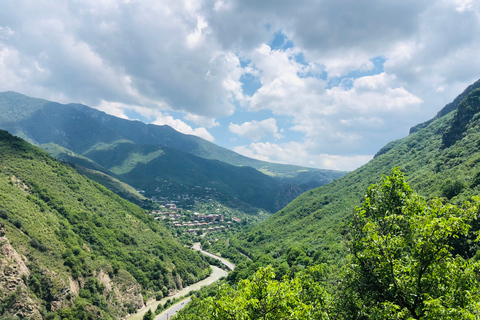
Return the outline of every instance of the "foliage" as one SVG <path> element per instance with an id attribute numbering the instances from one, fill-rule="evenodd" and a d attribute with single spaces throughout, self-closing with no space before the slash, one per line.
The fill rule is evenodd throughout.
<path id="1" fill-rule="evenodd" d="M 353 220 L 349 227 L 349 254 L 338 285 L 329 286 L 323 272 L 323 264 L 300 268 L 298 262 L 308 258 L 303 248 L 293 246 L 284 254 L 287 273 L 279 278 L 272 266 L 260 267 L 252 277 L 238 282 L 236 287 L 223 283 L 214 294 L 203 294 L 201 299 L 195 298 L 187 309 L 182 311 L 175 319 L 332 319 L 342 320 L 419 319 L 425 320 L 444 319 L 478 319 L 480 307 L 480 263 L 477 256 L 468 258 L 456 253 L 457 240 L 478 234 L 472 227 L 478 220 L 480 198 L 476 197 L 458 207 L 435 198 L 428 201 L 411 190 L 403 175 L 397 167 L 390 176 L 384 176 L 380 185 L 372 184 L 368 189 L 363 205 L 354 211 Z M 327 288 L 332 289 L 329 295 Z"/>
<path id="2" fill-rule="evenodd" d="M 352 238 L 350 242 L 351 259 L 345 278 L 347 290 L 352 291 L 349 297 L 356 296 L 358 300 L 356 303 L 358 315 L 373 319 L 414 319 L 459 318 L 463 319 L 475 317 L 480 299 L 479 283 L 476 274 L 479 270 L 480 266 L 476 261 L 469 261 L 460 256 L 453 256 L 451 243 L 453 239 L 467 235 L 472 221 L 476 218 L 479 209 L 480 199 L 475 197 L 473 203 L 466 202 L 461 208 L 448 204 L 444 204 L 438 199 L 427 201 L 412 191 L 406 182 L 402 173 L 396 168 L 391 176 L 385 177 L 380 185 L 374 184 L 369 188 L 363 206 L 355 210 L 352 226 Z"/>
<path id="3" fill-rule="evenodd" d="M 153 320 L 154 318 L 154 314 L 150 308 L 144 315 L 142 319 L 145 320 Z"/>
<path id="4" fill-rule="evenodd" d="M 446 179 L 443 184 L 442 187 L 442 195 L 447 198 L 450 199 L 456 196 L 461 193 L 464 187 L 464 183 L 458 180 Z"/>
<path id="5" fill-rule="evenodd" d="M 330 297 L 323 288 L 320 283 L 322 279 L 322 271 L 320 267 L 314 267 L 297 274 L 292 278 L 284 277 L 281 281 L 277 280 L 272 267 L 258 269 L 252 280 L 244 280 L 239 283 L 236 290 L 226 284 L 220 287 L 215 297 L 209 297 L 201 301 L 194 298 L 190 313 L 182 313 L 174 319 L 186 319 L 268 319 L 328 319 L 328 315 L 331 304 Z"/>
<path id="6" fill-rule="evenodd" d="M 405 174 L 410 185 L 428 200 L 440 196 L 445 196 L 454 204 L 459 204 L 477 195 L 480 189 L 480 142 L 479 90 L 466 92 L 458 103 L 459 109 L 438 118 L 404 138 L 391 143 L 373 159 L 365 165 L 328 184 L 304 193 L 284 208 L 260 224 L 234 236 L 230 241 L 234 248 L 225 245 L 222 254 L 235 250 L 240 252 L 254 261 L 250 262 L 244 257 L 245 264 L 237 262 L 238 272 L 248 277 L 252 271 L 247 265 L 256 263 L 261 259 L 269 261 L 263 257 L 267 255 L 280 262 L 291 247 L 297 245 L 316 263 L 326 263 L 332 281 L 336 281 L 348 252 L 344 239 L 351 221 L 351 209 L 360 204 L 368 186 L 390 172 L 392 167 L 399 167 Z M 447 147 L 444 143 L 444 136 L 454 137 L 454 143 Z M 456 128 L 454 123 L 461 123 L 461 127 Z"/>

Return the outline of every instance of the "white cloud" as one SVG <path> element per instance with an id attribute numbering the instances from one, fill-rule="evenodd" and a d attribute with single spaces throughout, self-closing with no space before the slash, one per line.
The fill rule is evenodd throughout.
<path id="1" fill-rule="evenodd" d="M 216 139 L 203 127 L 193 128 L 179 119 L 176 119 L 169 115 L 165 115 L 159 110 L 136 105 L 127 105 L 122 103 L 102 101 L 97 108 L 100 110 L 112 115 L 125 119 L 130 119 L 125 113 L 126 110 L 132 110 L 145 117 L 150 118 L 154 117 L 155 119 L 151 124 L 160 125 L 167 125 L 182 133 L 197 136 L 212 142 Z M 214 120 L 191 115 L 198 122 L 203 122 L 209 124 L 213 123 L 212 127 L 218 125 Z"/>
<path id="2" fill-rule="evenodd" d="M 174 119 L 172 116 L 166 115 L 159 115 L 156 119 L 152 124 L 159 125 L 167 125 L 182 133 L 197 136 L 211 142 L 215 140 L 214 138 L 205 128 L 201 127 L 193 129 L 193 128 L 182 121 L 178 119 Z"/>
<path id="3" fill-rule="evenodd" d="M 109 102 L 105 101 L 101 101 L 101 102 L 97 107 L 97 109 L 111 115 L 124 119 L 129 119 L 127 115 L 125 113 L 125 109 L 130 109 L 131 107 L 121 103 Z"/>
<path id="4" fill-rule="evenodd" d="M 7 39 L 14 35 L 15 33 L 11 28 L 7 26 L 5 27 L 0 26 L 0 39 Z"/>
<path id="5" fill-rule="evenodd" d="M 315 154 L 308 151 L 308 145 L 294 142 L 284 144 L 264 143 L 253 143 L 248 146 L 238 146 L 233 150 L 243 155 L 249 157 L 265 161 L 288 164 L 294 164 L 302 166 L 328 169 L 335 170 L 353 170 L 364 164 L 374 157 L 371 155 L 347 155 L 347 156 L 323 154 Z"/>
<path id="6" fill-rule="evenodd" d="M 208 24 L 205 20 L 204 17 L 199 16 L 197 19 L 197 25 L 195 31 L 187 36 L 186 40 L 187 42 L 187 46 L 191 49 L 195 48 L 205 37 L 205 30 L 208 26 Z"/>
<path id="7" fill-rule="evenodd" d="M 305 71 L 314 68 L 315 64 L 304 65 L 296 62 L 294 58 L 299 52 L 295 50 L 273 50 L 264 44 L 254 51 L 251 64 L 262 72 L 258 75 L 262 86 L 250 99 L 250 111 L 269 110 L 276 116 L 286 116 L 292 124 L 291 129 L 305 134 L 303 141 L 310 144 L 310 147 L 318 152 L 337 154 L 374 153 L 383 145 L 371 145 L 370 138 L 383 137 L 385 144 L 390 140 L 398 138 L 416 123 L 411 121 L 412 115 L 418 114 L 419 107 L 424 101 L 397 83 L 395 75 L 383 72 L 379 74 L 351 79 L 351 86 L 341 84 L 327 89 L 327 82 L 317 78 L 315 74 Z"/>
<path id="8" fill-rule="evenodd" d="M 438 110 L 480 76 L 480 20 L 478 0 L 405 0 L 399 1 L 359 0 L 343 2 L 335 0 L 275 1 L 204 0 L 74 1 L 65 6 L 64 1 L 7 0 L 2 3 L 2 19 L 0 30 L 0 91 L 11 90 L 38 97 L 65 102 L 81 102 L 125 118 L 125 110 L 132 109 L 142 115 L 179 128 L 185 132 L 213 139 L 206 128 L 217 127 L 215 132 L 222 132 L 219 123 L 231 123 L 234 130 L 257 141 L 263 138 L 279 138 L 273 126 L 264 128 L 263 134 L 253 129 L 253 121 L 245 120 L 252 128 L 236 119 L 237 112 L 260 112 L 263 118 L 281 119 L 291 127 L 282 134 L 285 140 L 303 144 L 315 163 L 321 163 L 314 155 L 325 154 L 353 155 L 374 153 L 387 142 L 406 135 L 409 127 L 432 117 Z M 269 45 L 277 32 L 284 33 L 293 47 L 275 50 Z M 245 92 L 241 79 L 246 74 L 257 79 L 259 87 Z M 184 122 L 167 116 L 168 110 L 183 112 L 185 121 L 200 127 L 195 129 Z"/>
<path id="9" fill-rule="evenodd" d="M 184 115 L 185 120 L 191 121 L 197 125 L 208 128 L 215 127 L 220 125 L 216 120 L 215 118 L 206 117 L 188 113 Z"/>
<path id="10" fill-rule="evenodd" d="M 463 12 L 469 10 L 476 12 L 478 14 L 480 7 L 478 0 L 453 0 L 453 1 L 456 6 L 456 10 L 460 12 Z"/>
<path id="11" fill-rule="evenodd" d="M 270 135 L 277 139 L 282 137 L 278 130 L 275 118 L 269 118 L 259 122 L 255 120 L 238 125 L 230 122 L 229 129 L 230 131 L 240 136 L 242 136 L 254 141 L 257 141 L 266 136 Z"/>

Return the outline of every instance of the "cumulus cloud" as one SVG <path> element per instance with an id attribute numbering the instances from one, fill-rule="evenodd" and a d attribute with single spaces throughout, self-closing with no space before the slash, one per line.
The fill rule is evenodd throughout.
<path id="1" fill-rule="evenodd" d="M 251 111 L 268 110 L 279 116 L 287 116 L 291 124 L 290 130 L 301 132 L 305 134 L 304 142 L 308 142 L 315 153 L 329 153 L 338 154 L 346 150 L 350 153 L 374 153 L 382 146 L 369 144 L 370 139 L 381 136 L 385 142 L 402 136 L 415 122 L 411 122 L 412 115 L 416 115 L 423 100 L 408 91 L 397 82 L 395 75 L 383 73 L 350 79 L 349 85 L 339 85 L 329 88 L 326 80 L 319 79 L 311 70 L 315 68 L 315 64 L 301 64 L 293 58 L 299 53 L 295 50 L 272 50 L 268 45 L 262 45 L 254 51 L 251 64 L 262 71 L 259 77 L 262 87 L 251 97 L 249 107 Z M 368 125 L 369 121 L 376 126 Z"/>
<path id="2" fill-rule="evenodd" d="M 230 122 L 229 129 L 230 131 L 240 136 L 242 136 L 254 141 L 257 141 L 266 136 L 270 135 L 276 138 L 281 138 L 282 136 L 279 132 L 276 122 L 275 118 L 269 118 L 259 122 L 255 120 L 238 125 Z"/>
<path id="3" fill-rule="evenodd" d="M 208 128 L 215 127 L 221 125 L 215 120 L 217 119 L 213 118 L 192 114 L 188 113 L 184 116 L 185 119 L 194 123 L 201 126 Z"/>
<path id="4" fill-rule="evenodd" d="M 2 27 L 0 40 L 14 48 L 22 60 L 30 61 L 47 72 L 41 84 L 35 78 L 31 81 L 43 87 L 45 92 L 61 92 L 72 101 L 79 101 L 95 106 L 102 100 L 119 102 L 127 104 L 139 104 L 155 108 L 165 104 L 170 109 L 206 116 L 223 116 L 231 114 L 235 110 L 234 101 L 237 95 L 241 93 L 234 85 L 241 75 L 238 57 L 223 49 L 216 39 L 209 37 L 208 22 L 201 16 L 200 7 L 193 5 L 191 1 L 154 1 L 130 2 L 120 1 L 98 2 L 73 2 L 66 5 L 60 0 L 42 4 L 35 1 L 22 0 L 17 2 L 9 1 L 1 10 L 15 18 L 8 27 Z M 31 66 L 25 65 L 31 72 L 35 71 Z"/>
<path id="5" fill-rule="evenodd" d="M 98 107 L 98 109 L 112 115 L 125 119 L 131 119 L 126 115 L 126 111 L 131 110 L 146 118 L 156 118 L 151 124 L 162 125 L 167 125 L 182 133 L 197 136 L 212 142 L 216 139 L 203 127 L 193 128 L 184 122 L 169 115 L 164 115 L 161 111 L 142 106 L 134 105 L 128 105 L 123 103 L 102 101 Z M 211 123 L 210 119 L 203 119 L 203 122 L 212 124 Z M 213 126 L 218 125 L 213 119 Z"/>
<path id="6" fill-rule="evenodd" d="M 343 156 L 339 155 L 319 154 L 313 154 L 308 152 L 308 148 L 305 144 L 294 142 L 282 144 L 268 143 L 253 143 L 247 146 L 241 146 L 235 147 L 234 151 L 248 157 L 266 161 L 287 164 L 294 164 L 302 166 L 322 168 L 334 170 L 353 170 L 364 164 L 374 157 L 371 155 L 349 155 Z"/>
<path id="7" fill-rule="evenodd" d="M 5 27 L 0 26 L 0 39 L 7 39 L 14 35 L 15 32 L 7 26 Z"/>
<path id="8" fill-rule="evenodd" d="M 200 137 L 208 141 L 213 142 L 215 139 L 205 128 L 201 127 L 193 129 L 192 127 L 188 125 L 184 122 L 178 119 L 174 119 L 172 116 L 166 115 L 157 116 L 156 120 L 152 122 L 152 124 L 161 125 L 167 125 L 182 133 L 186 134 L 193 135 Z"/>
<path id="9" fill-rule="evenodd" d="M 257 151 L 261 139 L 279 139 L 280 132 L 287 144 L 262 145 L 264 151 L 278 146 L 295 163 L 328 165 L 327 160 L 361 162 L 359 156 L 373 154 L 388 141 L 407 135 L 409 127 L 430 118 L 469 84 L 478 79 L 480 72 L 480 21 L 478 0 L 411 0 L 395 1 L 373 0 L 317 0 L 293 1 L 215 0 L 75 1 L 66 3 L 60 0 L 41 2 L 30 0 L 3 1 L 0 16 L 0 91 L 11 90 L 38 97 L 64 102 L 80 102 L 126 118 L 126 110 L 134 110 L 159 124 L 168 124 L 185 133 L 199 135 L 213 142 L 214 136 L 206 129 L 216 127 L 211 132 L 226 134 L 228 130 L 257 142 L 237 149 L 255 156 L 277 159 L 272 153 Z M 183 121 L 168 115 L 169 110 L 183 113 Z M 279 47 L 274 40 L 280 34 L 287 40 Z M 245 118 L 249 114 L 255 119 L 270 118 L 259 123 Z M 311 160 L 298 160 L 298 153 Z M 242 112 L 242 121 L 235 117 Z M 277 161 L 290 162 L 286 157 Z"/>

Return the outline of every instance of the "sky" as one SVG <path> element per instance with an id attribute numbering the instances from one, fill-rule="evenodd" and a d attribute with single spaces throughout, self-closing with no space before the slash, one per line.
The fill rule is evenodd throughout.
<path id="1" fill-rule="evenodd" d="M 82 103 L 123 118 L 170 126 L 183 133 L 195 135 L 247 156 L 267 161 L 338 170 L 352 170 L 369 161 L 378 150 L 390 141 L 408 136 L 409 128 L 431 118 L 469 85 L 480 78 L 480 0 L 220 0 L 44 0 L 0 0 L 0 91 L 15 91 L 26 95 L 64 103 Z"/>

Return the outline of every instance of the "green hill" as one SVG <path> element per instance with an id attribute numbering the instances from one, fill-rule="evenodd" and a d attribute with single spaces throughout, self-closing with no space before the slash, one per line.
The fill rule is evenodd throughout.
<path id="1" fill-rule="evenodd" d="M 80 174 L 70 167 L 54 159 L 44 151 L 4 131 L 0 132 L 0 318 L 61 319 L 118 319 L 142 307 L 145 299 L 168 293 L 207 276 L 210 270 L 206 261 L 198 254 L 178 243 L 168 231 L 146 214 L 144 210 L 112 193 L 104 187 Z"/>
<path id="2" fill-rule="evenodd" d="M 131 185 L 135 188 L 145 190 L 148 197 L 164 196 L 154 190 L 164 190 L 174 185 L 175 193 L 172 192 L 166 196 L 177 196 L 183 184 L 189 187 L 215 188 L 221 201 L 231 202 L 236 198 L 252 207 L 259 207 L 271 212 L 278 210 L 300 193 L 328 182 L 345 174 L 340 172 L 269 163 L 247 158 L 209 142 L 194 136 L 182 134 L 167 126 L 148 125 L 138 121 L 131 121 L 114 117 L 92 108 L 77 104 L 65 105 L 27 97 L 13 92 L 0 93 L 0 127 L 35 144 L 40 145 L 60 159 L 94 170 L 102 172 Z M 252 170 L 244 167 L 251 167 L 258 170 Z M 259 211 L 252 208 L 250 212 Z"/>
<path id="3" fill-rule="evenodd" d="M 284 208 L 247 232 L 238 234 L 230 241 L 230 247 L 217 245 L 217 249 L 235 257 L 233 247 L 252 258 L 254 262 L 249 266 L 243 264 L 236 271 L 241 278 L 251 273 L 241 270 L 247 268 L 252 269 L 259 265 L 271 263 L 275 265 L 289 259 L 303 265 L 314 263 L 326 262 L 335 269 L 335 266 L 340 267 L 346 254 L 345 236 L 347 227 L 351 221 L 354 208 L 361 204 L 368 186 L 381 180 L 382 175 L 391 173 L 392 168 L 399 167 L 406 175 L 408 183 L 419 193 L 427 198 L 444 197 L 457 204 L 479 194 L 480 180 L 480 80 L 471 86 L 455 102 L 457 107 L 425 124 L 423 128 L 419 127 L 406 137 L 390 143 L 377 153 L 374 159 L 360 168 L 328 184 L 302 194 Z"/>

